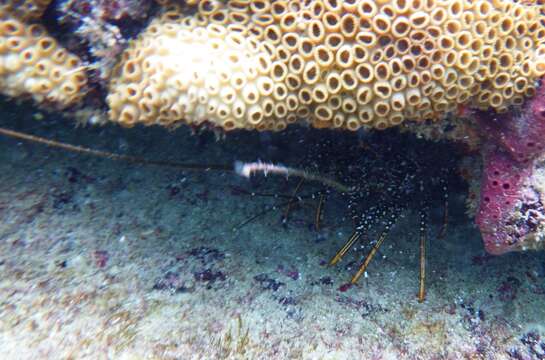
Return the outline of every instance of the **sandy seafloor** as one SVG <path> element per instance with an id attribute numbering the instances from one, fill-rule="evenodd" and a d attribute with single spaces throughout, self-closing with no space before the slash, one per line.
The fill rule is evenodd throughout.
<path id="1" fill-rule="evenodd" d="M 313 228 L 316 200 L 311 199 L 291 211 L 287 227 L 280 222 L 284 208 L 271 211 L 234 231 L 239 223 L 286 199 L 247 195 L 244 191 L 291 195 L 298 180 L 259 176 L 251 182 L 228 173 L 193 173 L 165 168 L 133 165 L 80 155 L 1 137 L 0 142 L 0 347 L 1 359 L 224 359 L 463 359 L 545 359 L 545 253 L 516 253 L 494 258 L 485 254 L 478 231 L 464 215 L 463 195 L 452 198 L 447 236 L 437 240 L 441 209 L 434 209 L 429 225 L 428 294 L 425 303 L 417 303 L 418 261 L 418 231 L 416 211 L 407 213 L 397 224 L 369 269 L 368 277 L 352 288 L 344 289 L 363 253 L 350 253 L 338 267 L 328 268 L 326 262 L 351 234 L 351 222 L 344 220 L 344 204 L 334 198 L 326 202 L 320 232 Z M 157 128 L 122 129 L 114 126 L 102 128 L 79 128 L 53 114 L 40 121 L 33 119 L 33 109 L 3 104 L 0 125 L 88 147 L 165 160 L 217 163 L 270 158 L 289 164 L 297 163 L 298 151 L 283 151 L 283 143 L 296 144 L 306 129 L 275 136 L 268 143 L 255 134 L 237 133 L 218 143 L 210 133 L 193 137 L 185 127 L 172 132 Z M 316 186 L 304 184 L 300 194 L 316 191 Z"/>

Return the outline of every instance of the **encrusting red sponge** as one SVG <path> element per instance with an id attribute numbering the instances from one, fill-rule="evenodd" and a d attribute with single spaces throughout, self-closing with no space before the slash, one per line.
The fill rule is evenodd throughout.
<path id="1" fill-rule="evenodd" d="M 483 174 L 481 182 L 481 197 L 476 222 L 482 234 L 485 247 L 488 252 L 497 255 L 512 251 L 544 247 L 532 242 L 540 241 L 540 236 L 536 236 L 537 222 L 545 216 L 538 191 L 532 185 L 532 176 L 537 165 L 537 159 L 543 155 L 545 147 L 545 86 L 541 86 L 535 96 L 525 104 L 520 112 L 514 111 L 500 115 L 478 112 L 477 117 L 481 132 L 485 137 L 483 148 Z"/>

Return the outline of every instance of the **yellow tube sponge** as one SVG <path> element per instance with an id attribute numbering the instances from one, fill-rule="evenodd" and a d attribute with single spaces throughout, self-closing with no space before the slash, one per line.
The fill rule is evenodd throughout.
<path id="1" fill-rule="evenodd" d="M 82 66 L 80 59 L 57 44 L 56 40 L 49 36 L 44 28 L 37 24 L 28 24 L 15 17 L 10 13 L 0 11 L 0 92 L 11 97 L 20 97 L 29 96 L 37 102 L 59 108 L 63 108 L 76 103 L 83 97 L 87 78 Z"/>
<path id="2" fill-rule="evenodd" d="M 545 18 L 541 5 L 525 5 L 505 0 L 349 0 L 291 0 L 287 1 L 245 0 L 227 1 L 204 0 L 198 2 L 196 13 L 189 16 L 176 7 L 167 8 L 126 50 L 110 84 L 108 100 L 111 120 L 130 126 L 136 123 L 171 125 L 181 123 L 197 124 L 207 121 L 226 130 L 238 128 L 265 130 L 282 130 L 290 123 L 301 120 L 318 127 L 357 129 L 363 126 L 380 129 L 398 125 L 407 120 L 440 119 L 461 105 L 504 112 L 509 106 L 520 104 L 535 92 L 535 80 L 545 74 Z"/>

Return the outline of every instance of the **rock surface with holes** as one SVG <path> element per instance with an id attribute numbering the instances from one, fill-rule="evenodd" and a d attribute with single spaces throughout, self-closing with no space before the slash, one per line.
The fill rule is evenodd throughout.
<path id="1" fill-rule="evenodd" d="M 290 123 L 301 119 L 317 127 L 357 129 L 361 127 L 384 129 L 409 120 L 441 119 L 462 104 L 477 108 L 506 112 L 509 106 L 522 104 L 525 97 L 535 94 L 535 80 L 545 73 L 545 30 L 541 5 L 528 5 L 509 1 L 427 0 L 276 1 L 258 0 L 250 2 L 205 0 L 199 2 L 196 13 L 186 12 L 177 7 L 167 8 L 126 50 L 111 82 L 108 100 L 111 120 L 129 126 L 137 123 L 170 125 L 180 122 L 200 124 L 206 121 L 225 130 L 237 129 L 282 130 Z"/>
<path id="2" fill-rule="evenodd" d="M 500 254 L 514 250 L 519 242 L 516 229 L 509 225 L 512 216 L 524 201 L 522 190 L 532 173 L 531 166 L 517 162 L 506 152 L 491 144 L 484 151 L 484 163 L 483 176 L 481 180 L 481 198 L 476 218 L 476 223 L 481 231 L 485 247 L 488 252 L 494 254 Z"/>
<path id="3" fill-rule="evenodd" d="M 486 249 L 492 254 L 502 254 L 510 251 L 545 248 L 545 210 L 543 206 L 545 198 L 545 165 L 544 160 L 545 136 L 545 87 L 541 86 L 533 99 L 527 102 L 520 112 L 499 116 L 481 113 L 477 117 L 482 132 L 486 137 L 483 153 L 484 166 L 481 187 L 481 199 L 476 221 L 481 231 Z"/>

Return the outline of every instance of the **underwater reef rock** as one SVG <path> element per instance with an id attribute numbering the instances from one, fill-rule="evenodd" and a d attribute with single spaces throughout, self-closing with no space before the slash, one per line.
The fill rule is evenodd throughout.
<path id="1" fill-rule="evenodd" d="M 129 19 L 142 18 L 146 17 L 151 5 L 151 0 L 64 0 L 57 6 L 67 17 L 72 17 L 69 21 L 80 21 L 84 22 L 89 20 L 83 19 L 87 16 L 91 16 L 94 18 L 109 21 L 116 20 L 116 21 Z"/>
<path id="2" fill-rule="evenodd" d="M 147 19 L 152 4 L 152 0 L 65 0 L 55 3 L 55 11 L 57 15 L 57 21 L 72 34 L 69 40 L 71 47 L 84 53 L 89 61 L 88 68 L 93 70 L 98 76 L 91 77 L 101 88 L 108 82 L 113 68 L 118 60 L 118 56 L 125 48 L 127 44 L 127 33 L 131 33 L 135 24 L 139 24 Z M 82 47 L 86 51 L 81 51 Z"/>
<path id="3" fill-rule="evenodd" d="M 542 155 L 545 150 L 545 143 L 544 139 L 545 131 L 545 87 L 540 85 L 536 95 L 523 106 L 505 114 L 499 114 L 479 112 L 476 117 L 478 125 L 482 134 L 492 142 L 508 153 L 518 162 L 528 162 Z"/>
<path id="4" fill-rule="evenodd" d="M 472 154 L 482 153 L 483 165 L 480 190 L 473 186 L 471 192 L 481 202 L 472 206 L 487 249 L 492 254 L 543 248 L 543 215 L 545 131 L 545 88 L 538 83 L 545 73 L 545 6 L 542 1 L 529 2 L 490 0 L 348 0 L 237 1 L 115 0 L 58 0 L 8 0 L 0 2 L 0 93 L 16 99 L 29 97 L 43 108 L 66 109 L 81 123 L 103 124 L 107 115 L 112 122 L 126 126 L 155 124 L 170 127 L 186 124 L 196 128 L 212 128 L 220 132 L 238 129 L 282 131 L 291 123 L 309 124 L 318 128 L 369 130 L 397 127 L 428 139 L 463 142 Z M 71 30 L 63 35 L 56 27 Z"/>

